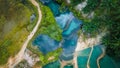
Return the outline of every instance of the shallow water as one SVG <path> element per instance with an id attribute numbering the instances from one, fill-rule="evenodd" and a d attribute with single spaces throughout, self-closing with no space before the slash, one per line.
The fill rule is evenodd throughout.
<path id="1" fill-rule="evenodd" d="M 73 66 L 71 65 L 68 65 L 64 66 L 64 68 L 73 68 Z"/>
<path id="2" fill-rule="evenodd" d="M 78 65 L 79 68 L 87 68 L 87 63 L 89 54 L 91 50 L 91 48 L 87 48 L 87 49 L 80 51 L 79 51 L 77 59 Z M 98 68 L 97 63 L 97 59 L 102 53 L 102 49 L 100 49 L 104 47 L 100 45 L 92 47 L 94 48 L 91 56 L 89 64 L 91 68 Z M 115 62 L 108 56 L 107 55 L 101 59 L 99 65 L 100 63 L 100 67 L 103 68 L 116 68 Z"/>
<path id="3" fill-rule="evenodd" d="M 58 48 L 60 43 L 63 50 L 59 58 L 61 59 L 59 60 L 65 60 L 67 61 L 73 59 L 73 54 L 75 50 L 78 38 L 78 33 L 77 35 L 78 29 L 79 31 L 82 24 L 82 21 L 81 21 L 74 17 L 74 14 L 73 16 L 72 12 L 67 11 L 63 13 L 63 12 L 60 11 L 59 6 L 60 8 L 59 4 L 58 4 L 51 0 L 42 0 L 42 2 L 50 8 L 53 13 L 57 23 L 63 31 L 62 34 L 63 38 L 61 42 L 59 42 L 50 38 L 47 36 L 41 35 L 36 38 L 33 43 L 35 45 L 37 45 L 40 50 L 44 53 L 49 53 L 47 52 L 52 51 Z M 87 68 L 87 63 L 88 59 L 91 49 L 92 48 L 88 48 L 84 50 L 78 52 L 77 60 L 78 64 L 77 63 L 78 67 L 79 68 Z M 94 46 L 92 54 L 90 58 L 90 60 L 89 64 L 91 68 L 97 68 L 97 58 L 102 54 L 102 50 L 103 46 Z M 100 60 L 100 64 L 101 68 L 116 68 L 115 63 L 110 57 L 106 56 L 104 58 Z M 45 68 L 60 68 L 60 64 L 59 61 L 55 61 L 55 62 L 50 63 L 42 67 Z M 66 66 L 63 68 L 73 68 L 73 66 Z"/>
<path id="4" fill-rule="evenodd" d="M 42 67 L 45 68 L 60 68 L 60 62 L 59 61 L 56 61 L 52 62 Z"/>
<path id="5" fill-rule="evenodd" d="M 81 21 L 76 18 L 75 18 L 73 14 L 67 10 L 63 12 L 60 11 L 60 5 L 53 1 L 49 0 L 45 0 L 44 3 L 44 4 L 50 8 L 54 15 L 57 23 L 63 31 L 62 33 L 63 39 L 60 43 L 62 44 L 61 46 L 63 49 L 61 56 L 63 60 L 66 58 L 70 58 L 73 59 L 70 57 L 73 57 L 73 54 L 75 50 L 78 38 L 78 37 L 77 33 L 80 28 L 80 27 L 82 23 Z M 33 45 L 37 45 L 40 50 L 41 51 L 46 54 L 47 53 L 50 51 L 52 51 L 58 48 L 59 46 L 59 42 L 56 41 L 46 36 L 42 35 L 41 35 L 36 38 L 35 39 L 33 42 Z M 69 60 L 71 59 L 67 59 Z M 43 3 L 43 0 L 42 1 Z"/>
<path id="6" fill-rule="evenodd" d="M 47 53 L 57 49 L 59 46 L 59 42 L 50 38 L 49 36 L 45 35 L 39 35 L 38 38 L 37 36 L 33 42 L 33 45 L 37 45 L 39 49 L 43 54 L 47 54 Z"/>

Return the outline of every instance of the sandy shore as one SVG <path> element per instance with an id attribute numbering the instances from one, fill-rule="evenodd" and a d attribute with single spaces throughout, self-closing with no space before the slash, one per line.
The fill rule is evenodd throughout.
<path id="1" fill-rule="evenodd" d="M 88 38 L 84 40 L 83 35 L 84 34 L 81 34 L 78 40 L 76 49 L 74 50 L 77 52 L 83 50 L 92 46 L 94 46 L 101 43 L 101 39 L 105 34 L 106 33 L 102 33 L 93 38 Z"/>
<path id="2" fill-rule="evenodd" d="M 81 34 L 78 40 L 77 45 L 75 51 L 73 60 L 69 61 L 62 61 L 61 64 L 61 68 L 63 68 L 65 65 L 70 64 L 71 64 L 75 67 L 73 68 L 78 68 L 77 61 L 77 52 L 85 49 L 90 47 L 94 48 L 92 47 L 98 44 L 100 44 L 101 37 L 102 38 L 105 34 L 106 33 L 102 33 L 98 35 L 94 38 L 88 38 L 84 40 L 83 39 L 83 35 Z M 90 67 L 88 66 L 87 64 L 88 68 Z M 89 65 L 89 60 L 88 63 Z M 92 54 L 92 51 L 91 52 Z M 89 56 L 89 58 L 90 58 L 90 57 Z"/>

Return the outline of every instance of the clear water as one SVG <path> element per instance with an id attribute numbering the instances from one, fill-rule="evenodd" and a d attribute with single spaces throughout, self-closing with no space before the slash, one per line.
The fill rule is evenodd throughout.
<path id="1" fill-rule="evenodd" d="M 73 68 L 73 65 L 67 65 L 65 66 L 63 67 L 65 68 Z"/>
<path id="2" fill-rule="evenodd" d="M 90 64 L 89 62 L 90 66 L 90 67 L 95 68 L 99 67 L 97 65 L 97 61 L 96 61 L 99 56 L 103 53 L 101 49 L 103 47 L 95 46 L 93 49 L 93 50 L 90 60 Z"/>
<path id="3" fill-rule="evenodd" d="M 49 8 L 51 8 L 52 13 L 53 11 L 54 16 L 59 16 L 60 14 L 60 9 L 59 11 L 60 6 L 56 3 L 53 1 L 50 2 L 45 5 L 49 6 Z"/>
<path id="4" fill-rule="evenodd" d="M 63 12 L 60 11 L 60 5 L 55 2 L 50 0 L 42 0 L 42 2 L 44 1 L 44 4 L 50 8 L 53 13 L 55 17 L 56 21 L 60 27 L 63 31 L 62 33 L 63 39 L 60 43 L 63 45 L 61 46 L 63 49 L 63 50 L 60 57 L 62 58 L 60 59 L 66 60 L 66 57 L 68 61 L 69 60 L 73 58 L 73 54 L 75 50 L 78 38 L 77 31 L 79 30 L 82 23 L 81 21 L 74 17 L 72 13 L 67 10 Z M 59 42 L 56 42 L 58 41 L 52 39 L 47 36 L 43 35 L 41 35 L 36 38 L 35 39 L 33 42 L 33 45 L 37 45 L 41 52 L 43 52 L 45 54 L 58 48 L 59 46 Z"/>
<path id="5" fill-rule="evenodd" d="M 73 17 L 73 14 L 71 12 L 67 12 L 63 14 L 58 15 L 60 16 L 55 17 L 56 20 L 58 25 L 59 25 L 61 29 L 64 29 L 67 24 L 68 21 L 69 23 L 69 19 Z"/>
<path id="6" fill-rule="evenodd" d="M 91 50 L 91 48 L 86 48 L 88 49 L 83 50 L 78 53 L 77 61 L 78 63 L 78 67 L 81 68 L 87 68 L 87 63 L 89 54 Z M 102 49 L 100 48 L 105 48 L 103 46 L 99 45 L 98 46 L 94 46 L 94 47 L 90 60 L 89 64 L 91 68 L 98 68 L 97 63 L 97 59 L 102 53 Z M 106 55 L 106 56 L 101 59 L 100 62 L 100 67 L 103 68 L 116 68 L 116 64 L 115 63 L 111 58 Z"/>
<path id="7" fill-rule="evenodd" d="M 49 36 L 45 35 L 39 35 L 38 38 L 37 36 L 33 42 L 33 45 L 37 45 L 39 49 L 43 54 L 47 54 L 47 53 L 57 49 L 59 46 L 59 42 L 50 38 Z"/>
<path id="8" fill-rule="evenodd" d="M 77 32 L 80 28 L 82 24 L 82 22 L 76 18 L 74 18 L 70 21 L 72 22 L 68 25 L 68 28 L 64 30 L 62 34 L 64 38 L 65 37 L 69 37 L 72 33 Z"/>
<path id="9" fill-rule="evenodd" d="M 87 65 L 88 56 L 80 56 L 77 58 L 78 68 L 87 68 L 86 64 Z"/>
<path id="10" fill-rule="evenodd" d="M 60 62 L 58 61 L 54 61 L 56 62 L 52 62 L 42 67 L 45 68 L 60 68 Z"/>
<path id="11" fill-rule="evenodd" d="M 117 67 L 115 63 L 110 57 L 106 55 L 105 57 L 100 60 L 100 64 L 101 68 L 117 68 Z"/>
<path id="12" fill-rule="evenodd" d="M 59 42 L 48 37 L 49 36 L 43 35 L 39 35 L 33 42 L 33 44 L 38 46 L 38 47 L 42 52 L 46 54 L 47 53 L 56 49 L 59 47 L 59 43 L 62 44 L 63 51 L 62 52 L 59 58 L 61 59 L 59 60 L 65 60 L 67 61 L 73 59 L 73 54 L 75 50 L 78 38 L 78 37 L 77 33 L 80 28 L 82 24 L 82 22 L 76 18 L 74 16 L 72 13 L 67 11 L 63 13 L 63 12 L 60 11 L 60 6 L 58 4 L 51 0 L 39 0 L 50 8 L 54 15 L 57 22 L 57 23 L 63 31 L 62 33 L 63 39 L 61 42 Z M 77 60 L 78 64 L 78 68 L 87 68 L 87 62 L 91 49 L 92 48 L 88 48 L 84 50 L 78 52 Z M 96 62 L 98 61 L 96 61 L 98 57 L 102 54 L 102 52 L 101 48 L 103 48 L 103 46 L 94 46 L 94 48 L 90 59 L 90 63 L 89 63 L 91 68 L 97 68 L 97 64 Z M 100 64 L 101 68 L 116 68 L 116 64 L 115 63 L 110 57 L 106 56 L 104 58 L 100 60 Z M 45 68 L 60 68 L 60 64 L 59 61 L 55 61 L 55 62 L 50 63 L 42 67 Z M 63 68 L 73 68 L 73 66 L 68 66 L 68 65 Z"/>

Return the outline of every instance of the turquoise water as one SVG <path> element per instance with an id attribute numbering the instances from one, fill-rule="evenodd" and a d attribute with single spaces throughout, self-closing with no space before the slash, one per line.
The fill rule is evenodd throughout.
<path id="1" fill-rule="evenodd" d="M 63 50 L 61 54 L 60 59 L 65 60 L 69 60 L 73 59 L 73 54 L 75 50 L 78 38 L 78 34 L 77 33 L 80 28 L 82 24 L 82 21 L 81 21 L 74 17 L 74 16 L 71 11 L 70 13 L 68 10 L 66 10 L 63 12 L 60 11 L 60 5 L 55 2 L 56 1 L 48 0 L 39 0 L 43 2 L 42 3 L 50 8 L 54 15 L 57 23 L 63 31 L 62 34 L 63 39 L 62 40 L 61 42 L 57 42 L 57 41 L 52 39 L 47 36 L 46 37 L 44 35 L 41 35 L 35 38 L 34 42 L 33 40 L 33 45 L 37 45 L 38 47 L 42 53 L 47 54 L 47 53 L 56 49 L 59 47 L 59 43 L 62 44 L 61 46 Z M 45 38 L 44 40 L 44 36 Z"/>
<path id="2" fill-rule="evenodd" d="M 54 61 L 56 62 L 52 62 L 42 67 L 45 68 L 60 68 L 60 62 L 58 61 Z"/>
<path id="3" fill-rule="evenodd" d="M 62 35 L 63 38 L 61 42 L 55 41 L 57 40 L 52 39 L 46 35 L 40 35 L 34 39 L 36 40 L 33 41 L 33 45 L 37 45 L 40 50 L 41 51 L 46 54 L 47 53 L 51 51 L 55 50 L 60 47 L 59 45 L 60 43 L 63 50 L 60 56 L 59 57 L 60 60 L 64 60 L 67 61 L 73 59 L 73 54 L 75 50 L 78 38 L 78 33 L 77 35 L 78 29 L 79 31 L 82 25 L 82 21 L 77 19 L 72 13 L 73 12 L 65 11 L 64 13 L 60 11 L 60 7 L 59 4 L 58 4 L 52 0 L 40 0 L 43 4 L 48 6 L 51 10 L 53 13 L 57 23 L 60 27 L 63 30 Z M 92 48 L 88 48 L 84 50 L 78 52 L 77 60 L 78 64 L 77 63 L 78 67 L 79 68 L 87 68 L 87 63 L 88 59 L 91 49 Z M 96 61 L 98 57 L 102 54 L 102 52 L 101 48 L 104 48 L 104 46 L 100 45 L 96 46 L 95 45 L 90 59 L 90 60 L 89 64 L 91 68 L 97 68 L 97 64 L 96 62 L 98 61 Z M 115 63 L 111 58 L 106 55 L 103 59 L 100 60 L 100 64 L 101 68 L 115 68 L 117 67 Z M 59 61 L 55 61 L 55 62 L 50 63 L 42 67 L 45 68 L 60 68 L 60 64 Z M 63 68 L 73 68 L 73 66 L 70 66 L 68 65 Z M 119 66 L 118 68 L 120 68 Z"/>
<path id="4" fill-rule="evenodd" d="M 67 23 L 71 23 L 69 21 L 69 19 L 73 17 L 73 14 L 69 12 L 67 12 L 65 13 L 60 15 L 56 17 L 55 18 L 57 22 L 57 24 L 61 27 L 59 28 L 64 29 L 67 24 Z"/>
<path id="5" fill-rule="evenodd" d="M 91 50 L 91 48 L 88 48 L 83 50 L 78 52 L 78 56 L 88 56 Z"/>
<path id="6" fill-rule="evenodd" d="M 79 56 L 77 59 L 77 64 L 78 62 L 77 66 L 78 64 L 78 68 L 87 68 L 86 64 L 87 65 L 88 56 Z"/>
<path id="7" fill-rule="evenodd" d="M 87 63 L 88 59 L 91 49 L 92 48 L 88 48 L 84 50 L 78 52 L 77 61 L 78 65 L 77 63 L 78 67 L 79 68 L 87 68 Z M 90 66 L 90 68 L 98 68 L 97 65 L 97 58 L 101 55 L 99 54 L 103 54 L 102 53 L 101 47 L 102 48 L 104 47 L 101 45 L 97 45 L 99 46 L 94 46 L 93 52 L 91 56 L 89 64 Z M 99 63 L 101 68 L 118 68 L 120 67 L 116 65 L 115 61 L 110 58 L 109 56 L 105 55 L 100 61 Z M 53 63 L 50 63 L 44 66 L 43 68 L 60 68 L 60 63 L 56 62 L 51 62 Z M 64 68 L 73 68 L 73 66 L 66 65 Z"/>
<path id="8" fill-rule="evenodd" d="M 58 4 L 53 1 L 50 2 L 46 4 L 46 5 L 50 7 L 52 12 L 53 12 L 54 16 L 59 16 L 60 14 L 60 9 L 59 11 L 60 6 Z"/>
<path id="9" fill-rule="evenodd" d="M 65 66 L 63 67 L 65 68 L 73 68 L 73 65 L 67 65 Z"/>
<path id="10" fill-rule="evenodd" d="M 100 64 L 101 68 L 117 68 L 117 67 L 114 60 L 113 60 L 108 56 L 106 55 L 105 57 L 100 60 Z"/>
<path id="11" fill-rule="evenodd" d="M 92 56 L 90 59 L 90 66 L 93 68 L 97 68 L 97 64 L 96 61 L 99 56 L 103 53 L 101 49 L 103 47 L 101 46 L 102 47 L 96 46 L 94 48 L 91 56 Z"/>
<path id="12" fill-rule="evenodd" d="M 43 54 L 47 54 L 49 52 L 56 50 L 58 47 L 59 49 L 59 42 L 50 38 L 49 36 L 45 35 L 39 35 L 38 38 L 37 36 L 33 42 L 33 45 L 37 45 L 39 49 Z"/>
<path id="13" fill-rule="evenodd" d="M 78 52 L 77 63 L 78 61 L 78 67 L 81 68 L 87 68 L 87 63 L 88 59 L 91 49 L 92 48 L 88 48 L 84 50 Z M 102 53 L 102 49 L 100 49 L 105 47 L 101 45 L 97 45 L 99 46 L 95 46 L 94 45 L 93 50 L 90 60 L 89 64 L 91 68 L 98 68 L 97 63 L 97 59 Z M 115 63 L 110 57 L 106 55 L 106 56 L 101 59 L 100 62 L 100 67 L 103 68 L 116 68 L 116 64 Z"/>
<path id="14" fill-rule="evenodd" d="M 64 36 L 62 37 L 66 37 L 64 38 L 71 36 L 71 34 L 76 33 L 80 28 L 82 24 L 83 23 L 79 20 L 75 18 L 73 18 L 67 28 L 63 31 L 62 35 Z"/>

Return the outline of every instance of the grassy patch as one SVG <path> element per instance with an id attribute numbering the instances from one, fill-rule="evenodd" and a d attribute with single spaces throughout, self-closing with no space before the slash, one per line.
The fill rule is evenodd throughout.
<path id="1" fill-rule="evenodd" d="M 39 51 L 36 47 L 35 49 L 35 46 L 32 45 L 32 42 L 38 35 L 43 34 L 47 35 L 53 39 L 58 40 L 56 41 L 60 41 L 62 38 L 62 33 L 61 35 L 62 31 L 58 25 L 57 24 L 53 15 L 51 11 L 47 6 L 43 5 L 39 2 L 41 11 L 42 11 L 42 18 L 41 23 L 38 29 L 36 34 L 35 35 L 29 43 L 28 47 L 27 48 L 31 51 L 36 54 L 40 57 L 40 62 L 37 63 L 37 64 L 42 66 L 45 65 L 50 62 L 57 60 L 62 50 L 61 48 L 58 49 L 54 51 L 50 52 L 46 55 L 43 55 L 40 51 L 40 49 Z M 50 61 L 47 59 L 52 56 L 56 57 L 52 60 Z"/>
<path id="2" fill-rule="evenodd" d="M 0 1 L 0 9 L 1 7 L 0 13 L 1 17 L 0 15 L 0 65 L 1 65 L 5 64 L 10 56 L 13 56 L 18 53 L 18 52 L 22 46 L 22 45 L 26 39 L 29 33 L 29 30 L 28 32 L 27 28 L 30 24 L 30 16 L 33 15 L 31 14 L 36 12 L 32 9 L 31 9 L 27 7 L 31 5 L 27 5 L 27 6 L 22 3 L 20 2 L 22 1 L 8 0 L 6 1 Z M 34 8 L 36 9 L 35 6 Z M 29 1 L 28 3 L 30 3 Z"/>

